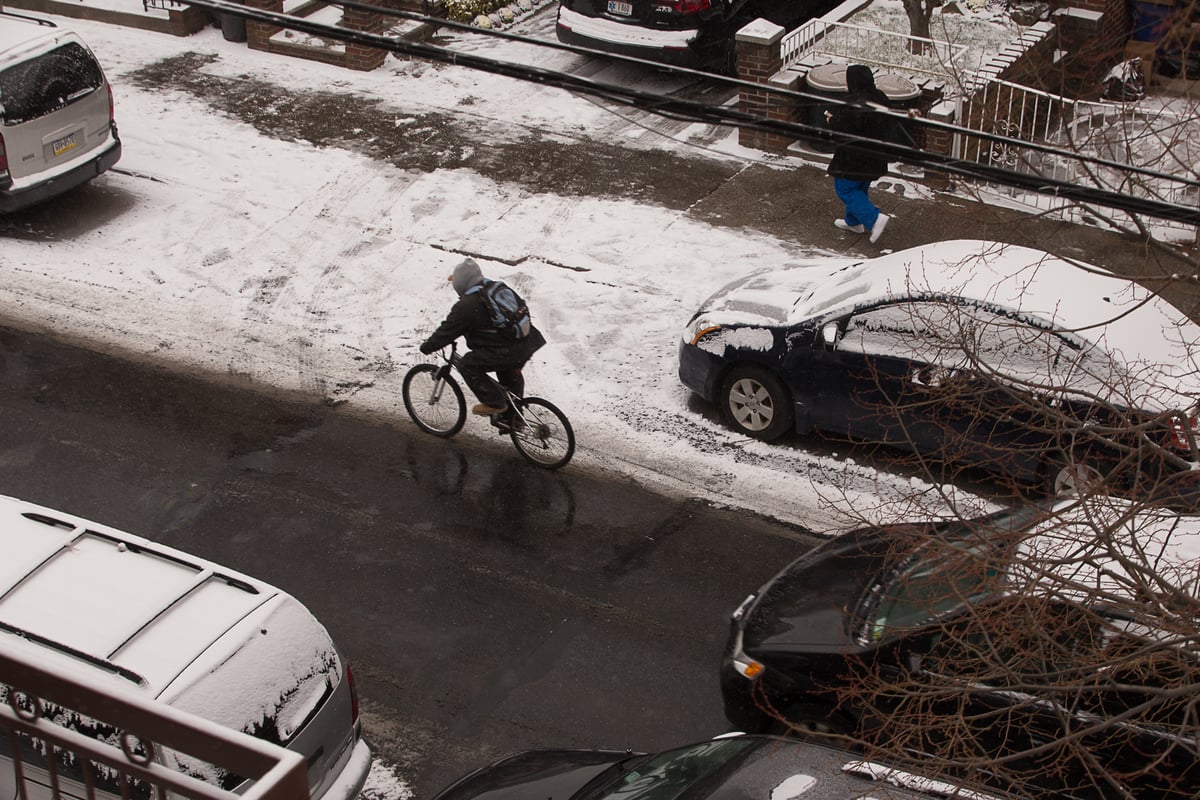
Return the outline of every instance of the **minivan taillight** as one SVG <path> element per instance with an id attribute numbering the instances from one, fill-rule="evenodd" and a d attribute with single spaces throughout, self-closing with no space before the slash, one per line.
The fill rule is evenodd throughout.
<path id="1" fill-rule="evenodd" d="M 115 107 L 114 98 L 111 85 L 106 83 L 108 102 L 110 122 L 115 121 Z"/>
<path id="2" fill-rule="evenodd" d="M 683 15 L 698 13 L 711 7 L 711 0 L 673 0 L 667 5 L 675 12 Z"/>
<path id="3" fill-rule="evenodd" d="M 1187 415 L 1185 425 L 1185 419 L 1182 414 L 1175 416 L 1172 420 L 1172 431 L 1171 444 L 1178 450 L 1191 452 L 1193 439 L 1197 431 L 1198 421 L 1195 412 Z"/>
<path id="4" fill-rule="evenodd" d="M 6 186 L 11 183 L 4 140 L 2 134 L 0 134 L 0 186 Z"/>
<path id="5" fill-rule="evenodd" d="M 352 671 L 348 663 L 346 665 L 346 675 L 350 691 L 352 716 L 352 725 L 357 722 L 359 715 L 359 702 Z"/>

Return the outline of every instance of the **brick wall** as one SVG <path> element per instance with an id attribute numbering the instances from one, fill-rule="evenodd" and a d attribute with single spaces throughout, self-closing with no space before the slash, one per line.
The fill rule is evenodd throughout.
<path id="1" fill-rule="evenodd" d="M 362 71 L 369 71 L 383 65 L 388 51 L 355 43 L 348 43 L 346 47 L 345 66 L 351 69 Z M 348 29 L 376 33 L 382 33 L 387 29 L 390 19 L 378 12 L 372 12 L 346 7 L 343 10 L 342 26 Z"/>
<path id="2" fill-rule="evenodd" d="M 761 18 L 743 26 L 736 34 L 737 72 L 739 79 L 762 85 L 762 89 L 743 88 L 739 90 L 739 111 L 761 117 L 779 118 L 779 114 L 786 114 L 789 119 L 791 111 L 780 104 L 778 96 L 768 87 L 782 67 L 780 42 L 786 32 L 784 28 Z M 791 142 L 780 143 L 777 137 L 758 130 L 739 129 L 739 145 L 767 151 L 784 149 Z"/>
<path id="3" fill-rule="evenodd" d="M 271 50 L 270 38 L 282 30 L 280 26 L 251 20 L 247 20 L 247 38 L 248 46 L 252 49 L 267 51 Z M 283 0 L 241 0 L 244 4 L 250 7 L 283 14 Z"/>

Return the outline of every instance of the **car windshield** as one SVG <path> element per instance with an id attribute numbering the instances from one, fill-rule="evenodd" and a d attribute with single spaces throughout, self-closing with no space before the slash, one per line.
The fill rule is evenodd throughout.
<path id="1" fill-rule="evenodd" d="M 868 588 L 857 608 L 857 638 L 864 643 L 879 641 L 892 634 L 917 627 L 952 613 L 966 604 L 995 592 L 1000 584 L 996 581 L 1005 571 L 1004 554 L 998 542 L 990 535 L 1024 529 L 1047 512 L 1044 508 L 1032 505 L 1003 511 L 981 519 L 946 523 L 930 535 L 929 540 L 897 561 L 890 562 L 878 579 Z"/>
<path id="2" fill-rule="evenodd" d="M 714 740 L 638 759 L 627 760 L 605 772 L 576 795 L 574 800 L 671 800 L 692 789 L 737 760 L 754 747 L 755 741 L 742 737 Z"/>

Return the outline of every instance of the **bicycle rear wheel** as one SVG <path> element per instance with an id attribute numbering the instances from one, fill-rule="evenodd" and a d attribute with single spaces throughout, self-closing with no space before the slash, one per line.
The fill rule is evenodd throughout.
<path id="1" fill-rule="evenodd" d="M 408 371 L 402 385 L 402 397 L 407 412 L 420 429 L 428 433 L 444 438 L 452 436 L 461 430 L 466 418 L 466 403 L 462 390 L 451 376 L 442 371 L 446 368 L 431 364 L 418 364 Z"/>
<path id="2" fill-rule="evenodd" d="M 556 469 L 568 463 L 574 453 L 575 441 L 573 430 L 566 416 L 554 405 L 543 399 L 530 397 L 520 401 L 519 416 L 514 414 L 514 424 L 509 433 L 515 446 L 524 457 L 536 465 L 550 469 Z"/>

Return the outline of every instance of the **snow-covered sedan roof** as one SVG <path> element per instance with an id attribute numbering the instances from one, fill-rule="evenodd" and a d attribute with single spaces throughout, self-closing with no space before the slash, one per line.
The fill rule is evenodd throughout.
<path id="1" fill-rule="evenodd" d="M 1179 396 L 1170 406 L 1191 407 L 1200 389 L 1194 354 L 1200 352 L 1200 328 L 1165 301 L 1134 282 L 1108 274 L 1086 263 L 1073 262 L 1028 247 L 978 240 L 955 240 L 935 243 L 864 260 L 836 259 L 811 261 L 782 268 L 757 271 L 715 293 L 701 311 L 705 324 L 765 326 L 791 325 L 813 317 L 845 314 L 858 307 L 908 297 L 953 297 L 1010 310 L 1019 317 L 1094 344 L 1137 372 L 1152 364 L 1153 382 Z"/>

